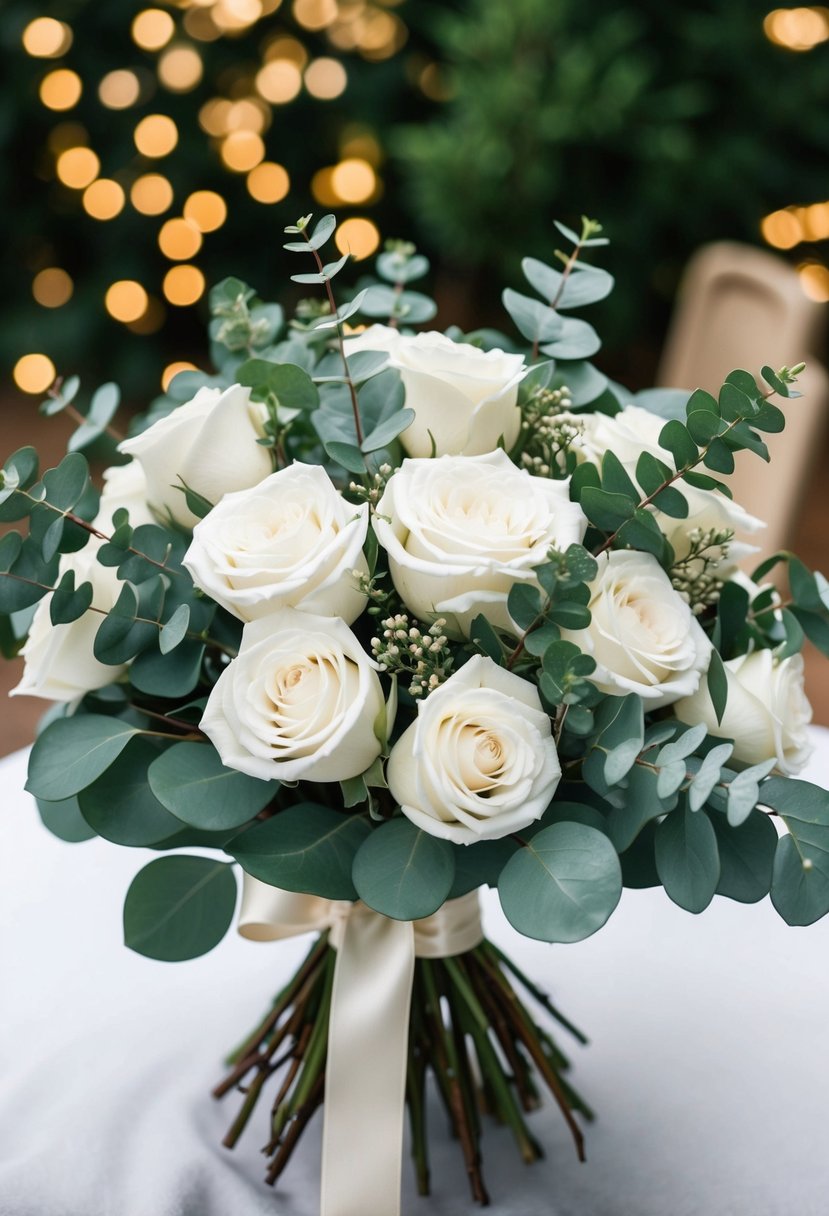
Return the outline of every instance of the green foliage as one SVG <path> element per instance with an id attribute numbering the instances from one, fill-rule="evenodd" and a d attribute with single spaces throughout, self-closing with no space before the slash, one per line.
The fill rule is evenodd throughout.
<path id="1" fill-rule="evenodd" d="M 789 834 L 779 838 L 774 863 L 771 896 L 774 906 L 787 923 L 793 925 L 809 925 L 829 912 L 829 792 L 806 781 L 773 777 L 761 786 L 761 802 L 781 815 Z"/>
<path id="2" fill-rule="evenodd" d="M 35 800 L 42 823 L 51 834 L 67 843 L 79 843 L 94 838 L 96 834 L 95 829 L 89 825 L 82 814 L 77 796 L 57 801 Z"/>
<path id="3" fill-rule="evenodd" d="M 148 769 L 160 754 L 155 740 L 139 736 L 131 739 L 121 753 L 94 782 L 83 789 L 77 796 L 82 817 L 98 835 L 116 844 L 133 847 L 151 847 L 172 837 L 181 829 L 181 823 L 156 798 L 148 781 Z"/>
<path id="4" fill-rule="evenodd" d="M 36 797 L 48 801 L 60 801 L 68 798 L 89 786 L 115 761 L 131 739 L 141 733 L 137 728 L 118 719 L 95 714 L 82 714 L 52 722 L 37 738 L 30 757 L 26 789 Z"/>
<path id="5" fill-rule="evenodd" d="M 179 820 L 191 826 L 208 831 L 219 831 L 238 828 L 253 818 L 273 800 L 280 786 L 275 782 L 265 782 L 228 768 L 223 765 L 216 750 L 209 744 L 185 741 L 177 743 L 155 758 L 145 776 L 151 790 L 160 803 Z"/>
<path id="6" fill-rule="evenodd" d="M 439 908 L 449 896 L 455 877 L 455 853 L 451 844 L 426 833 L 404 818 L 396 818 L 380 825 L 360 845 L 353 862 L 353 882 L 358 895 L 369 907 L 393 919 L 412 920 L 429 916 Z"/>
<path id="7" fill-rule="evenodd" d="M 498 882 L 499 899 L 505 914 L 512 925 L 526 936 L 553 942 L 572 942 L 582 940 L 601 928 L 615 908 L 621 895 L 622 881 L 619 861 L 613 846 L 603 833 L 581 823 L 561 822 L 539 832 L 510 858 L 502 870 Z"/>
<path id="8" fill-rule="evenodd" d="M 688 911 L 698 913 L 704 910 L 712 900 L 720 880 L 720 864 L 716 833 L 708 816 L 704 811 L 696 813 L 686 806 L 667 816 L 657 828 L 655 839 L 655 859 L 659 878 L 672 901 Z"/>
<path id="9" fill-rule="evenodd" d="M 156 859 L 143 868 L 131 883 L 124 905 L 124 941 L 129 948 L 149 958 L 171 962 L 195 958 L 212 950 L 225 936 L 233 917 L 236 900 L 236 882 L 230 865 L 210 859 L 191 856 L 176 856 Z"/>

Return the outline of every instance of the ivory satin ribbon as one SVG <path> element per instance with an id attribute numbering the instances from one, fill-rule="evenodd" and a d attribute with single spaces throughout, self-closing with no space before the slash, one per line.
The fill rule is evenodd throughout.
<path id="1" fill-rule="evenodd" d="M 358 902 L 338 901 L 280 890 L 245 874 L 239 926 L 240 935 L 256 941 L 280 940 L 311 931 L 330 929 L 330 942 L 338 950 L 333 983 L 326 1072 L 322 1158 L 321 1216 L 399 1216 L 410 1003 L 415 957 L 440 958 L 473 949 L 483 939 L 477 891 L 448 902 L 435 914 L 417 922 L 391 920 Z"/>

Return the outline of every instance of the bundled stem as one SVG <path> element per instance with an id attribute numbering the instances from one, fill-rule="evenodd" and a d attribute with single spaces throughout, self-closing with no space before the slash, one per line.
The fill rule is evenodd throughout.
<path id="1" fill-rule="evenodd" d="M 523 1161 L 530 1163 L 544 1156 L 540 1146 L 527 1127 L 524 1116 L 540 1105 L 538 1081 L 542 1080 L 553 1095 L 570 1129 L 580 1161 L 584 1159 L 583 1135 L 573 1112 L 592 1119 L 592 1112 L 561 1075 L 569 1063 L 549 1033 L 538 1025 L 511 982 L 509 972 L 544 1011 L 583 1043 L 585 1037 L 562 1016 L 545 995 L 492 943 L 485 941 L 473 950 L 453 958 L 416 960 L 411 1009 L 406 1101 L 411 1132 L 411 1149 L 419 1194 L 428 1196 L 430 1185 L 427 1126 L 427 1076 L 432 1072 L 454 1137 L 459 1143 L 473 1199 L 482 1206 L 489 1203 L 481 1162 L 482 1115 L 489 1114 L 510 1128 Z M 288 1163 L 299 1139 L 324 1099 L 329 1017 L 335 958 L 324 934 L 319 938 L 258 1027 L 230 1057 L 231 1071 L 212 1093 L 219 1099 L 237 1088 L 245 1098 L 224 1140 L 226 1147 L 234 1147 L 272 1074 L 281 1074 L 271 1111 L 270 1133 L 263 1151 L 269 1159 L 265 1180 L 273 1186 Z"/>

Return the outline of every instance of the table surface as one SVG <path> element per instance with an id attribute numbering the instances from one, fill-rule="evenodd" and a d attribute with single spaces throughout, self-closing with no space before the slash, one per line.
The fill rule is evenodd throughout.
<path id="1" fill-rule="evenodd" d="M 307 945 L 306 941 L 250 944 L 234 934 L 204 958 L 172 966 L 145 959 L 123 948 L 120 911 L 128 882 L 151 854 L 94 841 L 68 846 L 47 834 L 23 788 L 26 755 L 20 752 L 0 763 L 4 804 L 0 827 L 0 1216 L 312 1216 L 317 1211 L 320 1119 L 315 1121 L 276 1191 L 262 1184 L 265 1110 L 256 1111 L 241 1144 L 231 1153 L 219 1145 L 239 1099 L 212 1102 L 207 1092 L 222 1073 L 221 1054 L 247 1032 Z M 573 1045 L 574 1082 L 600 1115 L 587 1132 L 588 1164 L 577 1164 L 562 1120 L 550 1106 L 531 1116 L 531 1125 L 549 1151 L 544 1163 L 521 1166 L 505 1129 L 491 1128 L 485 1139 L 485 1170 L 497 1216 L 826 1216 L 829 1179 L 826 1128 L 829 1117 L 829 919 L 807 929 L 789 929 L 766 902 L 748 907 L 718 898 L 704 914 L 693 918 L 656 891 L 626 891 L 619 908 L 603 931 L 575 946 L 551 946 L 522 939 L 506 925 L 491 892 L 483 902 L 487 932 L 540 981 L 593 1042 L 586 1050 Z M 403 1162 L 405 1216 L 457 1216 L 472 1209 L 457 1146 L 449 1142 L 440 1112 L 434 1110 L 431 1199 L 415 1197 L 408 1161 Z M 829 731 L 815 728 L 816 756 L 805 776 L 829 787 Z"/>

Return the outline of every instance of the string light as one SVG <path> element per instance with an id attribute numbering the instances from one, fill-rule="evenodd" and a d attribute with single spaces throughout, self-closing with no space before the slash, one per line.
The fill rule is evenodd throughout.
<path id="1" fill-rule="evenodd" d="M 192 305 L 203 295 L 206 285 L 204 275 L 198 267 L 187 264 L 183 264 L 172 267 L 165 276 L 163 282 L 163 292 L 170 304 L 181 307 Z"/>
<path id="2" fill-rule="evenodd" d="M 240 130 L 232 132 L 224 141 L 221 148 L 221 156 L 224 163 L 229 169 L 238 172 L 245 172 L 253 168 L 262 161 L 265 151 L 264 142 L 256 132 Z"/>
<path id="3" fill-rule="evenodd" d="M 119 110 L 128 108 L 137 102 L 140 94 L 140 83 L 136 74 L 132 71 L 124 69 L 117 69 L 106 74 L 102 79 L 98 88 L 98 95 L 102 104 L 109 109 Z"/>
<path id="4" fill-rule="evenodd" d="M 139 152 L 150 158 L 161 158 L 173 151 L 178 141 L 178 130 L 173 120 L 167 116 L 158 114 L 145 116 L 137 125 L 134 132 L 134 141 Z"/>
<path id="5" fill-rule="evenodd" d="M 198 369 L 195 364 L 185 361 L 176 361 L 167 365 L 162 372 L 161 381 L 161 387 L 163 392 L 167 392 L 173 379 L 181 372 L 188 371 L 197 371 Z"/>
<path id="6" fill-rule="evenodd" d="M 293 0 L 293 15 L 298 24 L 311 31 L 320 31 L 335 22 L 339 14 L 336 0 Z"/>
<path id="7" fill-rule="evenodd" d="M 346 203 L 364 203 L 375 191 L 377 180 L 373 169 L 367 161 L 357 158 L 350 158 L 342 161 L 331 170 L 331 187 L 340 200 Z"/>
<path id="8" fill-rule="evenodd" d="M 43 105 L 50 109 L 57 111 L 65 111 L 74 107 L 80 99 L 82 92 L 82 82 L 80 76 L 74 71 L 62 68 L 50 72 L 41 80 L 39 88 L 39 96 Z"/>
<path id="9" fill-rule="evenodd" d="M 111 220 L 122 211 L 125 204 L 125 193 L 120 184 L 112 179 L 100 178 L 90 184 L 85 191 L 82 199 L 84 208 L 91 217 L 103 221 Z"/>
<path id="10" fill-rule="evenodd" d="M 223 225 L 227 217 L 227 207 L 223 198 L 215 192 L 205 190 L 192 193 L 185 202 L 183 209 L 184 219 L 195 225 L 202 233 L 213 232 Z"/>
<path id="11" fill-rule="evenodd" d="M 167 178 L 159 174 L 145 174 L 136 179 L 130 190 L 130 200 L 134 208 L 141 213 L 147 215 L 158 215 L 169 209 L 172 204 L 174 196 L 173 188 Z"/>
<path id="12" fill-rule="evenodd" d="M 32 284 L 32 294 L 37 303 L 46 308 L 58 308 L 66 304 L 73 294 L 73 281 L 66 271 L 57 267 L 48 267 L 40 271 L 34 278 Z"/>
<path id="13" fill-rule="evenodd" d="M 72 31 L 68 25 L 51 17 L 41 17 L 33 20 L 25 27 L 22 37 L 23 47 L 30 56 L 42 58 L 54 58 L 65 54 L 72 42 Z"/>
<path id="14" fill-rule="evenodd" d="M 56 377 L 56 369 L 51 359 L 43 353 L 29 353 L 19 358 L 15 364 L 13 371 L 14 382 L 21 391 L 32 394 L 40 394 L 46 391 L 53 383 Z"/>
<path id="15" fill-rule="evenodd" d="M 380 242 L 380 234 L 375 224 L 370 220 L 364 217 L 352 217 L 345 220 L 337 229 L 335 235 L 335 242 L 341 254 L 350 253 L 353 258 L 358 261 L 367 258 L 376 251 Z"/>
<path id="16" fill-rule="evenodd" d="M 339 61 L 331 58 L 322 57 L 313 61 L 307 68 L 304 75 L 304 83 L 307 90 L 311 95 L 320 100 L 331 100 L 341 95 L 347 86 L 347 74 L 345 69 Z"/>
<path id="17" fill-rule="evenodd" d="M 798 273 L 802 289 L 807 296 L 814 301 L 820 303 L 829 302 L 829 268 L 821 263 L 807 262 L 798 266 Z"/>
<path id="18" fill-rule="evenodd" d="M 257 201 L 264 204 L 273 204 L 279 202 L 286 197 L 290 189 L 290 177 L 283 166 L 274 162 L 262 162 L 249 173 L 247 179 L 247 188 L 251 196 Z"/>
<path id="19" fill-rule="evenodd" d="M 57 162 L 56 169 L 58 177 L 63 184 L 74 189 L 83 189 L 91 183 L 98 175 L 100 167 L 99 157 L 90 149 L 86 147 L 71 147 L 60 153 Z"/>
<path id="20" fill-rule="evenodd" d="M 273 104 L 284 104 L 294 99 L 300 91 L 302 84 L 302 76 L 298 65 L 289 59 L 276 59 L 266 63 L 257 73 L 255 82 L 257 90 L 266 100 Z"/>
<path id="21" fill-rule="evenodd" d="M 798 207 L 790 207 L 776 211 L 763 218 L 760 225 L 762 234 L 767 243 L 776 248 L 789 249 L 804 241 L 815 241 L 829 239 L 829 201 Z"/>
<path id="22" fill-rule="evenodd" d="M 182 261 L 192 258 L 200 250 L 202 243 L 202 236 L 199 230 L 194 224 L 183 218 L 173 218 L 164 223 L 159 233 L 158 240 L 159 247 L 164 255 L 171 260 Z"/>
<path id="23" fill-rule="evenodd" d="M 160 82 L 170 91 L 181 93 L 188 92 L 197 86 L 203 76 L 203 66 L 201 57 L 194 47 L 186 45 L 179 45 L 169 48 L 160 58 L 157 69 Z"/>
<path id="24" fill-rule="evenodd" d="M 767 38 L 774 43 L 794 52 L 804 52 L 812 50 L 815 46 L 829 39 L 829 9 L 822 7 L 799 7 L 788 9 L 777 9 L 767 14 L 762 25 Z"/>
<path id="25" fill-rule="evenodd" d="M 105 305 L 107 312 L 115 319 L 125 323 L 137 321 L 147 309 L 148 299 L 147 292 L 141 284 L 133 280 L 120 280 L 111 284 L 105 295 Z"/>
<path id="26" fill-rule="evenodd" d="M 157 51 L 164 47 L 171 39 L 175 31 L 175 23 L 170 13 L 160 9 L 146 9 L 136 15 L 132 23 L 131 30 L 133 41 L 142 49 L 148 51 Z"/>

